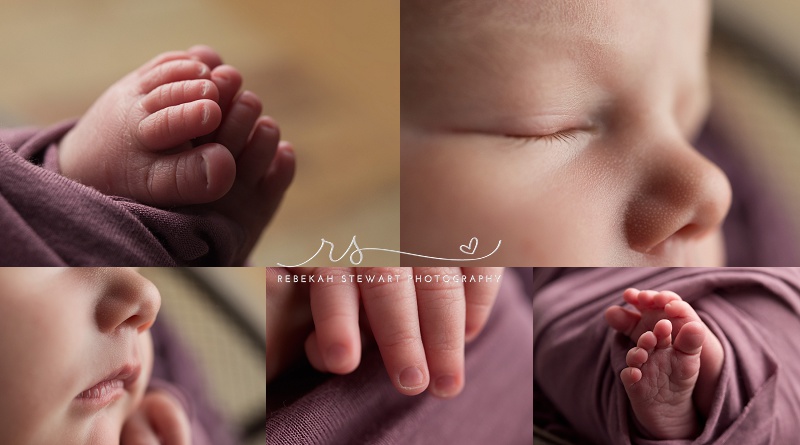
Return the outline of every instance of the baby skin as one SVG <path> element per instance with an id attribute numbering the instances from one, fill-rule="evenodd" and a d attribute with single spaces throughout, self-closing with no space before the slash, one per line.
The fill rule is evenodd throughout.
<path id="1" fill-rule="evenodd" d="M 349 374 L 359 365 L 361 356 L 360 305 L 364 310 L 367 324 L 381 353 L 387 373 L 397 391 L 405 395 L 417 395 L 429 388 L 434 396 L 445 399 L 455 397 L 462 391 L 465 380 L 464 349 L 466 343 L 475 339 L 485 326 L 500 287 L 499 280 L 476 283 L 446 282 L 412 282 L 408 279 L 411 274 L 418 276 L 430 275 L 469 276 L 487 275 L 498 276 L 503 273 L 502 268 L 299 268 L 295 271 L 304 274 L 336 276 L 333 283 L 317 283 L 309 285 L 310 307 L 315 329 L 307 338 L 305 348 L 310 363 L 318 370 L 338 374 Z M 341 276 L 390 276 L 399 278 L 391 283 L 343 282 Z"/>
<path id="2" fill-rule="evenodd" d="M 210 47 L 196 46 L 186 50 L 161 54 L 121 79 L 106 91 L 59 144 L 59 164 L 63 175 L 110 195 L 125 197 L 149 205 L 160 207 L 177 207 L 197 205 L 222 213 L 242 225 L 251 238 L 256 238 L 276 208 L 293 176 L 294 156 L 290 144 L 281 141 L 278 126 L 270 117 L 261 116 L 262 106 L 259 97 L 249 91 L 239 92 L 243 79 L 238 70 L 222 63 L 221 57 Z"/>
<path id="3" fill-rule="evenodd" d="M 710 411 L 723 363 L 724 353 L 720 342 L 690 305 L 673 292 L 640 291 L 632 288 L 623 292 L 623 299 L 636 309 L 632 310 L 618 306 L 611 306 L 605 313 L 606 320 L 612 328 L 630 338 L 637 345 L 628 351 L 626 358 L 627 367 L 621 371 L 620 377 L 629 399 L 636 422 L 641 433 L 652 439 L 690 439 L 699 436 L 703 419 L 707 418 Z"/>

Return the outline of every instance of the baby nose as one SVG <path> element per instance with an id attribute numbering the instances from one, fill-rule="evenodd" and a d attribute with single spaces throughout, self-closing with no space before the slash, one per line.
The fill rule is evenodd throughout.
<path id="1" fill-rule="evenodd" d="M 719 227 L 729 210 L 731 199 L 731 187 L 725 174 L 714 164 L 697 152 L 690 144 L 678 137 L 671 140 L 652 144 L 642 158 L 638 188 L 629 201 L 626 209 L 624 230 L 630 247 L 637 251 L 646 253 L 673 236 L 684 239 L 699 238 Z"/>
<path id="2" fill-rule="evenodd" d="M 96 309 L 96 316 L 101 332 L 112 332 L 124 326 L 131 327 L 141 332 L 149 328 L 153 323 L 160 308 L 161 300 L 159 292 L 153 283 L 146 279 L 133 269 L 114 268 L 107 269 L 108 275 L 101 297 Z"/>

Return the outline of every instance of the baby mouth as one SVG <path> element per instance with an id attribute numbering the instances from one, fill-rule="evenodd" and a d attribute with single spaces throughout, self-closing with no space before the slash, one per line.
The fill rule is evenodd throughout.
<path id="1" fill-rule="evenodd" d="M 88 389 L 80 393 L 77 397 L 79 399 L 83 399 L 102 398 L 107 396 L 114 391 L 120 389 L 124 388 L 124 382 L 121 380 L 113 380 L 109 381 L 103 381 Z"/>
<path id="2" fill-rule="evenodd" d="M 100 406 L 105 406 L 120 398 L 124 394 L 125 390 L 129 390 L 136 382 L 141 371 L 141 367 L 139 363 L 133 364 L 126 364 L 111 373 L 93 386 L 84 390 L 76 396 L 76 400 Z"/>

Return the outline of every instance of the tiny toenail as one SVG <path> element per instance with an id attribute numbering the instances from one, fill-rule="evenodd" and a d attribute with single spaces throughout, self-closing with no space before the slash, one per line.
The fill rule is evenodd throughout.
<path id="1" fill-rule="evenodd" d="M 399 382 L 402 387 L 408 389 L 414 389 L 419 387 L 424 384 L 424 375 L 421 370 L 417 367 L 412 366 L 405 369 L 399 374 Z"/>
<path id="2" fill-rule="evenodd" d="M 211 174 L 210 173 L 210 165 L 207 161 L 204 155 L 200 155 L 200 170 L 205 176 L 206 188 L 210 187 L 209 186 Z"/>
<path id="3" fill-rule="evenodd" d="M 201 124 L 204 125 L 207 123 L 210 117 L 210 111 L 208 107 L 204 105 L 202 107 L 202 119 Z"/>
<path id="4" fill-rule="evenodd" d="M 456 381 L 454 377 L 450 375 L 442 376 L 436 378 L 434 388 L 436 393 L 439 395 L 445 396 L 454 394 L 457 390 L 457 386 Z"/>
<path id="5" fill-rule="evenodd" d="M 210 86 L 208 82 L 202 82 L 202 86 L 201 95 L 204 96 L 207 94 L 210 88 Z"/>
<path id="6" fill-rule="evenodd" d="M 339 369 L 344 367 L 347 363 L 348 356 L 347 349 L 341 344 L 337 343 L 329 347 L 327 351 L 326 358 L 326 363 L 329 368 L 335 369 Z"/>

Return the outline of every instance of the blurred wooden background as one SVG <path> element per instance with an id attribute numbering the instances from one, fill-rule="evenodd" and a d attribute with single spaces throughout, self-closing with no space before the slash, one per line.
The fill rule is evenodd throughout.
<path id="1" fill-rule="evenodd" d="M 5 67 L 0 84 L 0 125 L 45 125 L 82 114 L 107 86 L 158 53 L 204 43 L 217 48 L 226 62 L 242 70 L 246 88 L 256 92 L 265 102 L 265 112 L 280 122 L 284 138 L 294 143 L 298 158 L 298 172 L 283 204 L 252 256 L 253 265 L 296 264 L 308 258 L 319 248 L 321 237 L 335 243 L 339 257 L 355 235 L 360 246 L 399 249 L 399 1 L 381 0 L 227 0 L 72 0 L 5 0 L 0 3 L 0 54 Z M 396 255 L 370 251 L 364 263 L 391 265 L 400 262 Z"/>

